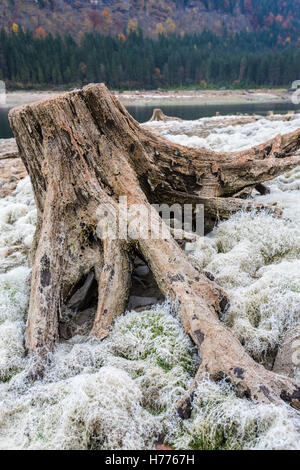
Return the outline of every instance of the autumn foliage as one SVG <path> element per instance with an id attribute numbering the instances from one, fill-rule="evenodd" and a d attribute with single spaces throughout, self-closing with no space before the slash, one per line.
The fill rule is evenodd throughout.
<path id="1" fill-rule="evenodd" d="M 36 40 L 45 39 L 47 35 L 47 34 L 43 27 L 39 26 L 41 27 L 39 27 L 35 30 L 34 37 Z"/>
<path id="2" fill-rule="evenodd" d="M 101 19 L 100 14 L 99 12 L 95 10 L 91 10 L 88 15 L 91 22 L 94 30 L 100 27 L 101 23 Z"/>

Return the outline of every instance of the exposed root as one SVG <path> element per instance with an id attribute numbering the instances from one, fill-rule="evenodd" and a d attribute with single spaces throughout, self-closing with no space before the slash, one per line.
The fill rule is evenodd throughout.
<path id="1" fill-rule="evenodd" d="M 128 249 L 125 244 L 115 240 L 111 241 L 107 240 L 104 243 L 104 261 L 103 265 L 97 269 L 98 285 L 98 306 L 91 335 L 96 336 L 102 339 L 108 336 L 109 330 L 115 319 L 124 312 L 128 301 L 131 281 L 132 263 L 128 253 Z"/>

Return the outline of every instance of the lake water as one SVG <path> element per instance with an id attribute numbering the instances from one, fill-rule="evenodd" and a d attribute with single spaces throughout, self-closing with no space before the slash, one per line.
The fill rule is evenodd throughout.
<path id="1" fill-rule="evenodd" d="M 272 110 L 279 113 L 284 113 L 290 110 L 299 110 L 300 106 L 296 106 L 290 103 L 270 103 L 256 104 L 253 103 L 249 104 L 238 104 L 234 105 L 230 104 L 222 105 L 185 105 L 153 106 L 149 105 L 145 106 L 127 106 L 128 110 L 137 121 L 142 122 L 146 122 L 151 118 L 154 108 L 160 107 L 166 115 L 179 117 L 185 120 L 193 120 L 205 117 L 212 117 L 218 112 L 222 115 L 232 115 L 242 113 L 254 113 L 266 115 L 268 111 Z M 13 136 L 8 121 L 8 108 L 0 108 L 0 138 L 9 138 Z"/>

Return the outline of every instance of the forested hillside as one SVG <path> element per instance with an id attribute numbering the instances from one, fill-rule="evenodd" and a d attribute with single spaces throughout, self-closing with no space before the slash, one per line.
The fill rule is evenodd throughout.
<path id="1" fill-rule="evenodd" d="M 110 87 L 125 88 L 141 88 L 222 85 L 253 86 L 287 85 L 300 77 L 300 0 L 80 0 L 2 0 L 0 4 L 0 77 L 6 81 L 8 86 L 19 87 L 70 85 L 75 86 L 90 82 L 105 81 Z"/>
<path id="2" fill-rule="evenodd" d="M 249 31 L 265 30 L 280 37 L 279 42 L 296 40 L 300 35 L 300 0 L 2 0 L 0 4 L 0 25 L 10 29 L 15 25 L 34 31 L 43 29 L 47 33 L 69 33 L 77 38 L 85 32 L 98 31 L 104 34 L 119 34 L 129 29 L 140 27 L 147 36 L 155 36 L 163 32 L 167 34 L 174 33 L 183 34 L 189 32 L 195 32 L 199 33 L 206 29 L 221 34 L 225 26 L 232 34 L 245 29 Z"/>
<path id="3" fill-rule="evenodd" d="M 50 35 L 37 37 L 31 32 L 20 31 L 7 33 L 3 28 L 0 34 L 0 78 L 5 80 L 9 86 L 16 87 L 56 86 L 63 85 L 76 86 L 91 82 L 106 82 L 109 87 L 118 88 L 151 88 L 164 87 L 225 85 L 229 84 L 234 86 L 289 85 L 300 76 L 300 48 L 288 45 L 276 47 L 276 41 L 265 32 L 256 34 L 243 32 L 234 37 L 226 36 L 219 37 L 209 31 L 198 35 L 161 35 L 156 39 L 145 37 L 141 31 L 133 32 L 127 35 L 115 36 L 102 35 L 98 33 L 86 33 L 78 43 L 70 36 L 63 37 Z"/>

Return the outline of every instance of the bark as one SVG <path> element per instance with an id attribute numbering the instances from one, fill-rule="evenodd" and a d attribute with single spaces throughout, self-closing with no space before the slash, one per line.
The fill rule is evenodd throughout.
<path id="1" fill-rule="evenodd" d="M 269 372 L 249 357 L 233 333 L 220 322 L 219 317 L 228 307 L 228 298 L 221 288 L 194 268 L 156 211 L 151 208 L 152 203 L 167 203 L 174 201 L 183 205 L 187 200 L 203 201 L 209 215 L 240 210 L 246 203 L 260 210 L 263 206 L 232 198 L 238 192 L 266 181 L 300 164 L 300 156 L 294 155 L 300 145 L 300 130 L 288 135 L 279 137 L 247 151 L 230 153 L 217 153 L 203 149 L 192 149 L 172 144 L 142 128 L 110 93 L 105 85 L 92 85 L 48 100 L 14 109 L 10 113 L 10 122 L 16 138 L 20 154 L 31 178 L 38 210 L 38 220 L 27 333 L 27 347 L 43 361 L 59 339 L 59 311 L 74 295 L 74 287 L 93 270 L 98 283 L 99 291 L 98 307 L 92 334 L 102 338 L 106 336 L 115 317 L 123 312 L 128 298 L 131 269 L 131 250 L 138 250 L 147 262 L 162 293 L 178 303 L 182 324 L 197 346 L 201 357 L 201 365 L 197 378 L 204 372 L 216 379 L 225 376 L 229 378 L 240 394 L 259 401 L 279 403 L 282 398 L 295 407 L 300 407 L 300 390 L 290 379 Z M 137 223 L 144 217 L 132 217 L 129 221 L 131 229 L 127 240 L 98 239 L 99 205 L 106 207 L 109 213 L 113 213 L 120 196 L 126 196 L 129 209 L 141 204 L 153 218 L 155 230 L 151 237 L 146 237 L 139 232 Z M 187 414 L 193 391 L 192 389 L 178 407 L 182 417 Z M 161 228 L 164 232 L 164 237 L 158 236 Z"/>
<path id="2" fill-rule="evenodd" d="M 112 241 L 106 240 L 104 243 L 104 259 L 103 268 L 100 270 L 98 282 L 99 288 L 99 295 L 98 306 L 91 334 L 103 339 L 108 336 L 110 327 L 115 319 L 125 311 L 129 295 L 131 281 L 132 265 L 132 261 L 128 253 L 129 248 L 123 243 L 114 240 Z"/>

